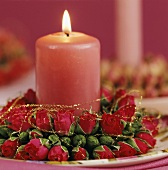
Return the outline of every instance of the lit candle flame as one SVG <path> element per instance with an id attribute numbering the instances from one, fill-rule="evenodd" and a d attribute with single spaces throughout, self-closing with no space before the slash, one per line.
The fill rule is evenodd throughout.
<path id="1" fill-rule="evenodd" d="M 62 30 L 68 37 L 69 35 L 70 34 L 72 30 L 71 29 L 71 23 L 69 14 L 67 10 L 65 10 L 63 15 L 62 24 Z"/>

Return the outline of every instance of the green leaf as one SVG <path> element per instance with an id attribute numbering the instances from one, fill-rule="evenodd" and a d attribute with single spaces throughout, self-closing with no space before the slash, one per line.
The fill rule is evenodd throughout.
<path id="1" fill-rule="evenodd" d="M 14 131 L 12 132 L 10 137 L 18 137 L 19 136 L 19 132 Z"/>
<path id="2" fill-rule="evenodd" d="M 88 136 L 87 139 L 87 146 L 90 148 L 94 148 L 100 145 L 99 140 L 94 136 Z"/>
<path id="3" fill-rule="evenodd" d="M 105 135 L 104 135 L 100 137 L 99 140 L 100 144 L 103 145 L 111 146 L 114 142 L 114 141 L 111 136 Z"/>
<path id="4" fill-rule="evenodd" d="M 85 133 L 77 121 L 75 132 L 79 134 L 85 134 Z"/>
<path id="5" fill-rule="evenodd" d="M 72 141 L 74 146 L 79 146 L 84 147 L 86 143 L 86 139 L 85 136 L 81 135 L 78 135 L 74 136 Z"/>
<path id="6" fill-rule="evenodd" d="M 25 144 L 26 143 L 29 141 L 29 133 L 27 132 L 21 132 L 19 136 L 20 142 Z"/>
<path id="7" fill-rule="evenodd" d="M 95 147 L 94 151 L 105 151 L 102 145 Z"/>
<path id="8" fill-rule="evenodd" d="M 136 150 L 140 152 L 140 150 L 138 146 L 135 141 L 135 139 L 131 138 L 127 140 L 126 143 L 127 143 Z"/>
<path id="9" fill-rule="evenodd" d="M 18 137 L 13 137 L 13 136 L 9 138 L 9 140 L 14 141 L 18 139 Z"/>
<path id="10" fill-rule="evenodd" d="M 48 139 L 43 138 L 39 138 L 42 145 L 47 147 L 49 150 L 51 147 L 51 146 Z"/>
<path id="11" fill-rule="evenodd" d="M 117 150 L 121 149 L 120 148 L 120 146 L 118 145 L 112 145 L 111 148 L 113 148 Z"/>
<path id="12" fill-rule="evenodd" d="M 99 127 L 99 121 L 97 119 L 96 124 L 91 133 L 92 135 L 96 133 Z"/>
<path id="13" fill-rule="evenodd" d="M 0 139 L 0 145 L 2 145 L 6 140 L 7 139 Z"/>
<path id="14" fill-rule="evenodd" d="M 61 146 L 61 148 L 62 148 L 64 152 L 68 152 L 69 153 L 67 148 L 65 146 Z"/>
<path id="15" fill-rule="evenodd" d="M 52 146 L 53 145 L 60 144 L 61 143 L 58 136 L 56 134 L 52 134 L 54 135 L 50 135 L 48 138 L 50 142 L 51 141 Z"/>
<path id="16" fill-rule="evenodd" d="M 72 149 L 72 152 L 79 152 L 79 146 L 75 147 Z"/>
<path id="17" fill-rule="evenodd" d="M 25 146 L 26 145 L 22 145 L 18 147 L 17 152 L 23 151 Z"/>
<path id="18" fill-rule="evenodd" d="M 124 126 L 124 129 L 127 125 L 127 122 L 121 119 L 121 121 Z"/>
<path id="19" fill-rule="evenodd" d="M 12 130 L 4 126 L 0 126 L 0 134 L 3 138 L 7 138 L 6 139 L 10 137 L 10 136 L 13 131 Z"/>
<path id="20" fill-rule="evenodd" d="M 68 135 L 68 136 L 72 136 L 74 134 L 75 128 L 75 123 L 72 123 L 70 127 L 70 129 Z"/>
<path id="21" fill-rule="evenodd" d="M 71 146 L 71 139 L 70 138 L 65 136 L 66 137 L 61 137 L 61 138 L 60 141 L 61 139 L 61 144 L 68 148 Z"/>

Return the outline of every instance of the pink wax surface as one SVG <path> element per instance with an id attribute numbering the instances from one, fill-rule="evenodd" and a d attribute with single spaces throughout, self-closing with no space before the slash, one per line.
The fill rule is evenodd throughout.
<path id="1" fill-rule="evenodd" d="M 39 38 L 36 42 L 36 92 L 37 100 L 39 104 L 56 104 L 65 105 L 84 104 L 80 107 L 90 109 L 90 105 L 92 105 L 93 111 L 98 111 L 100 103 L 95 100 L 100 98 L 100 45 L 99 41 L 95 38 L 85 34 L 81 33 L 73 32 L 68 36 L 63 33 L 59 32 L 59 33 L 50 34 L 46 36 Z M 93 103 L 90 102 L 94 101 Z"/>

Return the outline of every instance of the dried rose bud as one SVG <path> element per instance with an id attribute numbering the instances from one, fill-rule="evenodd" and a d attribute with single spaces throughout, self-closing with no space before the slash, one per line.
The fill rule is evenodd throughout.
<path id="1" fill-rule="evenodd" d="M 49 140 L 43 138 L 39 139 L 39 138 L 37 139 L 31 139 L 30 142 L 25 145 L 24 150 L 28 153 L 31 160 L 45 160 L 47 157 L 49 150 Z"/>
<path id="2" fill-rule="evenodd" d="M 101 128 L 103 133 L 109 135 L 121 135 L 124 128 L 124 126 L 121 121 L 121 119 L 117 116 L 116 116 L 113 114 L 108 114 L 104 113 L 102 116 L 102 120 L 100 122 Z"/>
<path id="3" fill-rule="evenodd" d="M 128 143 L 119 141 L 118 144 L 120 146 L 118 150 L 114 150 L 113 152 L 114 152 L 116 157 L 121 157 L 134 156 L 136 153 L 137 155 L 137 152 L 135 148 L 134 148 L 129 144 Z"/>
<path id="4" fill-rule="evenodd" d="M 150 115 L 151 116 L 144 116 L 142 119 L 142 123 L 145 127 L 147 129 L 151 132 L 153 136 L 156 136 L 158 133 L 158 129 L 159 129 L 158 125 L 159 123 L 159 119 L 154 116 Z"/>
<path id="5" fill-rule="evenodd" d="M 16 154 L 14 158 L 14 159 L 25 160 L 29 160 L 30 159 L 29 155 L 24 149 L 25 145 L 21 145 L 17 150 Z"/>
<path id="6" fill-rule="evenodd" d="M 54 128 L 57 134 L 61 135 L 62 136 L 66 135 L 68 136 L 72 136 L 74 133 L 75 127 L 74 112 L 75 111 L 65 111 L 61 110 L 56 113 L 56 117 L 54 119 Z"/>
<path id="7" fill-rule="evenodd" d="M 109 104 L 112 100 L 113 96 L 112 95 L 112 91 L 104 87 L 102 88 L 101 89 L 101 105 L 105 106 L 109 105 Z"/>
<path id="8" fill-rule="evenodd" d="M 154 148 L 154 147 L 156 143 L 156 139 L 154 139 L 154 137 L 148 133 L 144 132 L 140 132 L 136 134 L 136 138 L 137 137 L 145 141 L 150 147 L 150 148 Z"/>
<path id="9" fill-rule="evenodd" d="M 35 92 L 31 89 L 28 89 L 26 93 L 24 95 L 24 99 L 27 105 L 28 104 L 35 104 L 36 102 L 36 96 Z"/>
<path id="10" fill-rule="evenodd" d="M 53 146 L 50 150 L 48 154 L 48 159 L 51 161 L 67 161 L 69 158 L 69 154 L 67 148 L 63 146 L 59 145 L 54 145 L 56 146 Z"/>
<path id="11" fill-rule="evenodd" d="M 120 90 L 117 90 L 115 96 L 114 95 L 115 100 L 119 99 L 120 98 L 126 94 L 126 90 L 122 89 L 118 89 Z"/>
<path id="12" fill-rule="evenodd" d="M 81 134 L 92 134 L 96 133 L 97 129 L 98 131 L 99 125 L 99 121 L 97 120 L 97 116 L 96 114 L 92 114 L 88 112 L 84 112 L 83 114 L 78 117 L 76 129 L 76 133 Z"/>
<path id="13" fill-rule="evenodd" d="M 18 147 L 19 145 L 20 147 L 20 144 L 18 138 L 12 137 L 11 138 L 5 141 L 1 146 L 2 155 L 6 157 L 13 158 L 15 154 Z"/>
<path id="14" fill-rule="evenodd" d="M 118 108 L 120 108 L 127 105 L 135 105 L 135 103 L 134 96 L 130 95 L 125 95 L 127 96 L 121 97 L 118 101 Z"/>
<path id="15" fill-rule="evenodd" d="M 49 112 L 47 111 L 49 110 L 41 109 L 43 110 L 38 110 L 36 114 L 36 124 L 37 128 L 41 130 L 42 131 L 50 131 L 52 127 L 51 126 L 51 116 Z"/>
<path id="16" fill-rule="evenodd" d="M 28 118 L 29 120 L 29 116 L 31 116 L 31 112 L 30 114 L 29 109 L 23 106 L 22 106 L 18 108 L 17 107 L 12 109 L 10 112 L 10 118 L 8 120 L 9 124 L 8 127 L 15 131 L 25 131 L 32 127 L 31 124 L 30 125 Z M 30 120 L 31 121 L 33 121 L 32 117 Z"/>
<path id="17" fill-rule="evenodd" d="M 83 148 L 79 146 L 80 147 L 74 147 L 72 150 L 72 159 L 75 160 L 88 160 L 89 159 L 89 155 L 86 149 Z"/>
<path id="18" fill-rule="evenodd" d="M 117 116 L 121 119 L 127 122 L 131 122 L 132 120 L 133 115 L 134 117 L 135 111 L 135 106 L 137 105 L 127 105 L 120 108 L 120 109 L 113 113 L 113 115 Z"/>
<path id="19" fill-rule="evenodd" d="M 134 138 L 135 141 L 137 146 L 138 146 L 138 147 L 140 151 L 139 150 L 138 154 L 146 154 L 150 148 L 150 147 L 145 143 L 146 142 L 138 138 Z"/>
<path id="20" fill-rule="evenodd" d="M 96 159 L 109 159 L 114 158 L 114 155 L 110 148 L 109 148 L 105 145 L 101 145 L 97 147 L 93 150 L 93 157 Z"/>
<path id="21" fill-rule="evenodd" d="M 147 153 L 147 152 L 150 148 L 147 143 L 144 143 L 146 142 L 139 138 L 129 138 L 128 140 L 127 138 L 127 143 L 137 151 L 137 154 L 142 154 L 143 152 L 143 154 Z"/>

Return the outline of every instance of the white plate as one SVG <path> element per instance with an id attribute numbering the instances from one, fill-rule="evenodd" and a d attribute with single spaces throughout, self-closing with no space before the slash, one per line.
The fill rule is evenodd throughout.
<path id="1" fill-rule="evenodd" d="M 142 99 L 142 105 L 143 107 L 155 109 L 162 113 L 162 114 L 167 115 L 168 115 L 168 97 L 159 97 L 157 98 L 146 98 Z"/>

